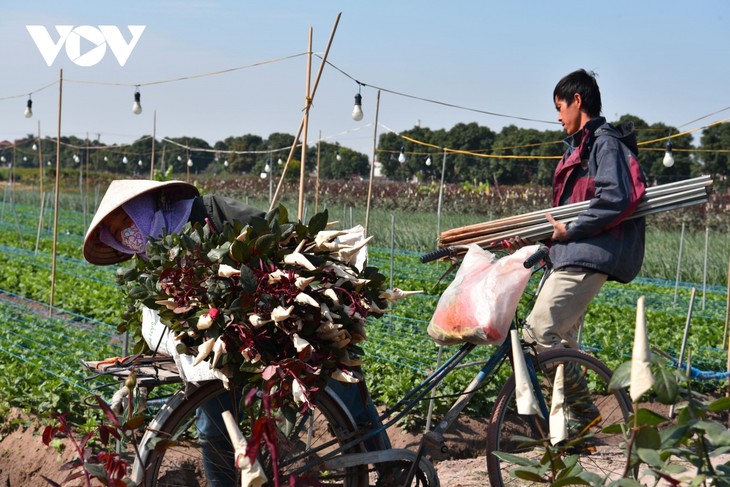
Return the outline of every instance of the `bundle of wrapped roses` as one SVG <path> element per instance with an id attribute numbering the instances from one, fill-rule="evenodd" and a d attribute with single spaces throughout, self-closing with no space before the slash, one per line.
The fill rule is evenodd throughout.
<path id="1" fill-rule="evenodd" d="M 327 211 L 314 215 L 307 223 L 291 222 L 284 206 L 279 206 L 262 219 L 256 219 L 248 225 L 231 224 L 216 234 L 209 225 L 189 224 L 180 232 L 149 241 L 146 260 L 134 258 L 131 267 L 119 270 L 118 280 L 125 288 L 129 304 L 123 329 L 139 335 L 141 329 L 140 308 L 149 308 L 159 313 L 159 320 L 171 331 L 177 353 L 193 358 L 193 365 L 206 364 L 216 377 L 248 390 L 255 389 L 276 399 L 274 405 L 294 401 L 298 407 L 311 405 L 310 392 L 324 385 L 328 377 L 354 383 L 352 368 L 360 364 L 361 348 L 357 345 L 366 339 L 366 319 L 370 316 L 383 316 L 392 302 L 411 293 L 385 288 L 385 276 L 375 268 L 367 266 L 367 241 L 360 226 L 349 230 L 328 230 Z M 145 341 L 139 340 L 134 351 L 143 351 Z"/>

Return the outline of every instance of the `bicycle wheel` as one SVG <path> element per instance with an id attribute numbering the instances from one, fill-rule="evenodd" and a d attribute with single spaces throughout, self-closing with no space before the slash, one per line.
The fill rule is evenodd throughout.
<path id="1" fill-rule="evenodd" d="M 222 411 L 230 408 L 236 401 L 235 394 L 224 389 L 220 381 L 209 381 L 187 394 L 181 390 L 169 400 L 149 425 L 141 443 L 139 459 L 134 465 L 132 479 L 144 486 L 240 485 L 233 464 L 232 446 L 221 420 L 211 421 L 220 431 L 217 439 L 208 440 L 205 448 L 202 447 L 196 422 L 206 415 L 206 411 Z M 338 447 L 354 432 L 355 428 L 349 416 L 327 390 L 323 389 L 315 397 L 316 408 L 303 415 L 298 415 L 294 424 L 281 420 L 279 428 L 280 435 L 277 439 L 280 481 L 288 483 L 289 474 L 303 475 L 297 470 Z M 305 475 L 317 478 L 322 485 L 333 486 L 362 487 L 367 485 L 367 467 L 352 467 L 341 471 L 325 470 L 325 465 L 316 464 Z M 271 469 L 267 458 L 262 458 L 261 462 L 270 481 L 272 480 Z M 225 479 L 219 483 L 209 481 L 211 469 L 218 469 L 217 476 Z M 361 452 L 361 447 L 356 445 L 346 453 Z M 325 444 L 332 444 L 321 450 L 312 450 Z"/>
<path id="2" fill-rule="evenodd" d="M 621 433 L 611 434 L 600 431 L 606 426 L 627 421 L 632 410 L 630 399 L 624 391 L 608 391 L 608 384 L 612 373 L 604 364 L 594 357 L 578 350 L 561 348 L 541 353 L 538 358 L 537 376 L 549 411 L 555 373 L 558 365 L 562 363 L 565 371 L 565 409 L 569 418 L 570 411 L 590 409 L 593 420 L 578 421 L 579 415 L 575 413 L 569 430 L 571 437 L 567 440 L 571 446 L 558 449 L 561 455 L 575 454 L 579 456 L 578 462 L 584 470 L 594 473 L 605 479 L 616 479 L 621 477 L 625 464 L 624 439 Z M 548 422 L 536 416 L 517 415 L 515 399 L 515 380 L 513 374 L 499 394 L 491 417 L 487 434 L 487 465 L 491 486 L 516 485 L 533 485 L 532 481 L 514 477 L 511 473 L 519 464 L 500 459 L 493 452 L 498 451 L 537 461 L 543 457 L 545 452 L 544 442 L 536 441 L 549 438 Z M 525 437 L 537 440 L 533 442 L 525 441 Z M 576 436 L 583 436 L 580 440 L 572 441 Z M 577 383 L 579 391 L 574 390 Z"/>

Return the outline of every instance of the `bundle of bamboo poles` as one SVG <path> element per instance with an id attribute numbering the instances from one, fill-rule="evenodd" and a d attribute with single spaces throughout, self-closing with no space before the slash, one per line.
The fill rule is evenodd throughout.
<path id="1" fill-rule="evenodd" d="M 551 214 L 556 220 L 566 223 L 576 220 L 588 207 L 589 201 L 576 203 L 547 209 L 453 229 L 441 233 L 438 246 L 445 247 L 475 243 L 487 249 L 500 248 L 503 240 L 517 236 L 534 241 L 547 240 L 552 234 L 553 228 L 544 215 Z M 712 181 L 708 175 L 647 188 L 645 196 L 637 209 L 629 218 L 635 218 L 707 202 L 712 186 Z"/>

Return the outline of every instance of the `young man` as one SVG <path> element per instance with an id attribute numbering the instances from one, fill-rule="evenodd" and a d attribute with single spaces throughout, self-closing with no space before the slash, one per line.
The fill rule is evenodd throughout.
<path id="1" fill-rule="evenodd" d="M 534 342 L 538 351 L 558 346 L 578 348 L 577 338 L 587 307 L 607 279 L 627 283 L 638 274 L 643 261 L 645 224 L 644 218 L 625 219 L 632 213 L 645 191 L 645 180 L 638 165 L 633 127 L 613 127 L 601 115 L 602 105 L 600 91 L 594 75 L 582 69 L 563 77 L 554 88 L 553 99 L 559 120 L 568 136 L 566 142 L 569 147 L 555 170 L 553 188 L 553 207 L 588 200 L 590 206 L 574 221 L 566 225 L 547 214 L 547 219 L 553 226 L 550 254 L 555 269 L 545 283 L 527 320 L 524 332 L 526 340 Z M 586 390 L 579 370 L 565 370 L 566 395 L 578 396 Z M 573 408 L 572 418 L 580 428 L 596 419 L 598 409 L 586 403 L 584 408 Z M 517 237 L 513 243 L 519 246 L 527 242 Z"/>

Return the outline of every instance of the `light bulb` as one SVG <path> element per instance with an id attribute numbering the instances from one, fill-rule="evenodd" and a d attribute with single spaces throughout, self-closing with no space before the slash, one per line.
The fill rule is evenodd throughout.
<path id="1" fill-rule="evenodd" d="M 229 162 L 228 160 L 224 160 L 224 167 L 229 167 Z"/>
<path id="2" fill-rule="evenodd" d="M 403 146 L 398 157 L 398 162 L 400 163 L 404 163 L 406 160 L 405 152 L 405 148 Z"/>
<path id="3" fill-rule="evenodd" d="M 74 154 L 73 157 L 74 162 L 78 164 L 80 161 L 80 159 L 78 155 L 76 154 Z"/>
<path id="4" fill-rule="evenodd" d="M 35 151 L 38 149 L 37 145 L 34 143 L 32 147 L 32 150 Z"/>
<path id="5" fill-rule="evenodd" d="M 24 113 L 25 118 L 30 118 L 33 116 L 32 107 L 32 100 L 29 98 L 27 102 L 27 104 Z"/>
<path id="6" fill-rule="evenodd" d="M 143 162 L 140 158 L 140 160 L 138 160 L 138 166 L 141 166 L 139 167 L 143 166 Z"/>
<path id="7" fill-rule="evenodd" d="M 269 175 L 265 172 L 261 172 L 260 174 L 260 178 L 262 179 L 266 179 L 268 176 Z"/>
<path id="8" fill-rule="evenodd" d="M 432 162 L 431 158 L 432 157 L 428 156 L 425 162 L 426 166 L 431 166 Z"/>
<path id="9" fill-rule="evenodd" d="M 337 161 L 341 161 L 341 154 L 339 153 L 336 154 L 336 159 Z"/>
<path id="10" fill-rule="evenodd" d="M 128 163 L 128 159 L 127 156 L 124 156 L 122 160 L 123 164 L 127 164 Z"/>
<path id="11" fill-rule="evenodd" d="M 141 95 L 139 91 L 135 91 L 134 96 L 134 100 L 132 108 L 132 112 L 137 115 L 142 113 L 141 99 Z"/>
<path id="12" fill-rule="evenodd" d="M 190 157 L 187 161 L 187 165 L 188 167 L 192 167 L 193 166 L 193 162 L 191 158 Z"/>
<path id="13" fill-rule="evenodd" d="M 0 156 L 0 162 L 4 162 L 2 163 L 6 162 L 6 160 L 5 156 Z"/>
<path id="14" fill-rule="evenodd" d="M 277 164 L 280 165 L 284 162 L 282 160 L 280 157 L 277 161 Z"/>
<path id="15" fill-rule="evenodd" d="M 267 174 L 268 173 L 271 171 L 271 168 L 269 164 L 267 163 L 264 168 L 264 170 Z"/>
<path id="16" fill-rule="evenodd" d="M 355 121 L 360 121 L 363 119 L 362 102 L 362 97 L 360 93 L 355 95 L 355 102 L 352 113 L 352 119 Z"/>
<path id="17" fill-rule="evenodd" d="M 668 168 L 673 166 L 675 161 L 674 160 L 672 153 L 672 145 L 671 141 L 668 141 L 666 145 L 666 151 L 662 162 L 664 166 Z"/>
<path id="18" fill-rule="evenodd" d="M 108 156 L 104 156 L 104 161 L 107 162 L 108 162 Z"/>

